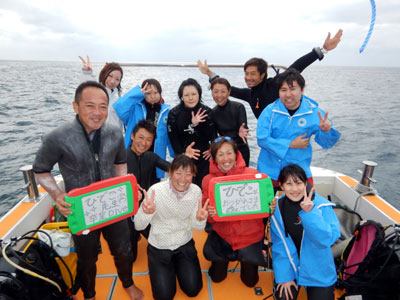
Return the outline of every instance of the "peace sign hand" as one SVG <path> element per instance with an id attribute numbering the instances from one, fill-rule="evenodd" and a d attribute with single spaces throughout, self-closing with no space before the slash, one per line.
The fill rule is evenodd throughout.
<path id="1" fill-rule="evenodd" d="M 202 110 L 200 107 L 199 109 L 196 113 L 195 115 L 193 111 L 192 112 L 192 117 L 191 121 L 194 127 L 198 125 L 199 123 L 207 121 L 206 120 L 206 118 L 207 116 L 205 108 L 202 112 Z"/>
<path id="2" fill-rule="evenodd" d="M 199 221 L 203 221 L 203 220 L 207 219 L 208 215 L 208 211 L 207 209 L 209 201 L 209 199 L 207 199 L 203 207 L 201 198 L 199 201 L 199 205 L 198 210 L 196 215 L 196 219 Z"/>
<path id="3" fill-rule="evenodd" d="M 327 111 L 324 118 L 323 118 L 320 111 L 318 111 L 318 113 L 320 120 L 319 128 L 323 131 L 329 133 L 331 129 L 331 122 L 327 119 L 328 117 L 328 113 Z"/>
<path id="4" fill-rule="evenodd" d="M 86 71 L 92 71 L 91 65 L 90 64 L 90 60 L 89 56 L 87 56 L 87 60 L 85 61 L 83 57 L 79 56 L 80 60 L 82 61 L 83 65 L 82 69 Z"/>
<path id="5" fill-rule="evenodd" d="M 300 202 L 300 205 L 304 212 L 305 210 L 306 214 L 307 212 L 311 211 L 314 205 L 314 204 L 311 199 L 313 194 L 315 190 L 315 189 L 313 186 L 308 196 L 307 194 L 306 185 L 304 188 L 304 197 L 303 201 Z"/>
<path id="6" fill-rule="evenodd" d="M 151 197 L 149 200 L 147 192 L 144 189 L 143 192 L 145 199 L 142 204 L 142 209 L 145 214 L 152 214 L 155 212 L 156 208 L 154 201 L 155 194 L 155 190 L 152 191 Z"/>
<path id="7" fill-rule="evenodd" d="M 150 93 L 152 89 L 151 87 L 148 87 L 148 83 L 147 81 L 141 90 L 144 95 L 146 95 Z"/>

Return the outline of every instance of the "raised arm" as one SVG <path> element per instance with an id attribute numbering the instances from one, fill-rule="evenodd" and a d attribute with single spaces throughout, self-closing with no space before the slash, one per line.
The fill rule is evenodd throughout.
<path id="1" fill-rule="evenodd" d="M 317 60 L 317 59 L 322 60 L 327 53 L 332 50 L 336 48 L 339 43 L 340 42 L 343 31 L 340 29 L 335 35 L 332 39 L 330 33 L 328 33 L 327 38 L 326 38 L 322 47 L 316 47 L 309 53 L 303 56 L 298 59 L 292 64 L 288 67 L 293 68 L 294 68 L 300 72 L 301 72 L 307 67 Z"/>

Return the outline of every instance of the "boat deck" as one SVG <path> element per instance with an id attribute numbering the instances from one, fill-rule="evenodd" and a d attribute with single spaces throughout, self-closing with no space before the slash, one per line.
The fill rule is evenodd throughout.
<path id="1" fill-rule="evenodd" d="M 254 288 L 250 288 L 241 283 L 239 270 L 240 264 L 235 268 L 238 262 L 231 262 L 229 266 L 229 273 L 226 279 L 219 283 L 213 283 L 207 273 L 211 263 L 204 258 L 202 249 L 207 236 L 205 232 L 200 232 L 194 231 L 194 237 L 202 271 L 203 279 L 203 288 L 197 297 L 192 299 L 210 300 L 241 299 L 256 299 L 261 300 L 272 294 L 273 271 L 261 267 L 259 273 L 260 279 L 256 286 L 262 288 L 263 295 L 256 295 Z M 107 243 L 102 238 L 102 254 L 100 254 L 97 264 L 96 295 L 96 299 L 101 300 L 129 300 L 128 296 L 124 290 L 121 283 L 118 279 L 112 257 L 109 251 Z M 147 240 L 143 237 L 138 244 L 138 257 L 133 266 L 133 276 L 135 284 L 144 291 L 145 299 L 153 299 L 151 289 L 147 263 Z M 174 299 L 178 300 L 189 299 L 180 289 L 177 282 L 177 292 Z M 304 291 L 302 288 L 298 299 L 303 300 L 307 299 Z M 84 300 L 83 295 L 80 290 L 77 295 L 77 299 Z M 336 291 L 336 296 L 342 295 L 342 291 Z"/>

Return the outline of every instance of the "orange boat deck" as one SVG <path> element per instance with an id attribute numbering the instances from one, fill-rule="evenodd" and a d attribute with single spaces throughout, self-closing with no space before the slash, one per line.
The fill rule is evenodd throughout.
<path id="1" fill-rule="evenodd" d="M 207 273 L 211 263 L 204 258 L 202 250 L 206 237 L 206 233 L 194 231 L 194 237 L 202 271 L 203 279 L 203 288 L 197 297 L 192 299 L 210 300 L 241 299 L 256 299 L 261 300 L 268 296 L 272 293 L 273 271 L 260 268 L 259 273 L 260 279 L 256 286 L 262 288 L 263 295 L 255 295 L 254 288 L 250 288 L 241 283 L 239 270 L 236 262 L 230 263 L 229 268 L 230 272 L 225 280 L 219 283 L 213 283 Z M 112 257 L 109 251 L 107 243 L 102 238 L 102 254 L 100 254 L 97 264 L 96 295 L 96 300 L 129 300 L 128 296 L 124 290 L 121 283 L 118 279 Z M 147 240 L 143 238 L 139 241 L 138 248 L 138 257 L 133 266 L 133 278 L 136 285 L 143 290 L 145 296 L 144 299 L 153 299 L 151 289 L 147 263 Z M 174 299 L 178 300 L 189 299 L 181 290 L 177 281 L 177 292 Z M 298 300 L 307 299 L 305 292 L 302 288 Z M 76 298 L 83 300 L 83 295 L 80 290 Z M 343 291 L 336 291 L 337 296 L 341 295 Z"/>

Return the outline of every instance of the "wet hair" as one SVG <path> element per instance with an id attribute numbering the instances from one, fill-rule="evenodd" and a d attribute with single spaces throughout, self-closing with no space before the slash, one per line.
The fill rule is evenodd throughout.
<path id="1" fill-rule="evenodd" d="M 189 79 L 184 80 L 179 87 L 178 92 L 178 96 L 182 103 L 183 101 L 183 91 L 185 87 L 189 86 L 193 86 L 196 88 L 199 95 L 199 103 L 201 103 L 202 89 L 200 85 L 196 80 L 192 78 L 187 78 Z"/>
<path id="2" fill-rule="evenodd" d="M 210 88 L 211 88 L 211 91 L 216 84 L 221 84 L 226 86 L 229 91 L 231 90 L 231 86 L 228 80 L 224 78 L 219 77 L 212 80 Z"/>
<path id="3" fill-rule="evenodd" d="M 101 71 L 99 75 L 99 82 L 105 86 L 105 83 L 107 78 L 110 74 L 112 72 L 115 70 L 117 70 L 121 72 L 121 76 L 120 81 L 117 87 L 119 95 L 121 92 L 121 83 L 123 76 L 123 72 L 122 68 L 118 63 L 112 62 L 110 63 L 106 63 L 106 64 Z"/>
<path id="4" fill-rule="evenodd" d="M 218 150 L 222 147 L 222 145 L 226 143 L 231 145 L 235 153 L 236 154 L 238 150 L 238 147 L 236 143 L 229 137 L 217 137 L 212 143 L 210 147 L 210 152 L 212 157 L 216 162 L 216 158 Z"/>
<path id="5" fill-rule="evenodd" d="M 277 86 L 279 90 L 285 82 L 291 87 L 292 87 L 294 82 L 297 82 L 301 89 L 303 90 L 305 86 L 305 81 L 304 77 L 300 74 L 300 72 L 293 68 L 289 68 L 278 76 L 276 82 L 276 86 Z"/>
<path id="6" fill-rule="evenodd" d="M 298 179 L 304 183 L 306 184 L 307 182 L 307 177 L 305 172 L 299 165 L 295 164 L 290 164 L 282 169 L 279 176 L 278 180 L 281 185 L 285 183 L 290 177 Z"/>
<path id="7" fill-rule="evenodd" d="M 144 129 L 153 135 L 154 140 L 156 136 L 156 128 L 151 120 L 141 120 L 134 126 L 132 133 L 134 137 L 138 131 L 143 128 Z"/>
<path id="8" fill-rule="evenodd" d="M 171 174 L 173 173 L 181 167 L 184 169 L 189 168 L 192 172 L 193 176 L 194 175 L 197 173 L 197 169 L 192 159 L 183 154 L 180 154 L 176 156 L 172 162 L 169 168 L 169 173 Z"/>
<path id="9" fill-rule="evenodd" d="M 264 72 L 265 74 L 265 78 L 267 75 L 268 64 L 264 59 L 255 57 L 253 58 L 252 58 L 247 61 L 246 62 L 244 66 L 244 72 L 250 66 L 256 66 L 258 71 L 260 74 L 261 76 Z"/>
<path id="10" fill-rule="evenodd" d="M 97 88 L 101 89 L 106 95 L 108 103 L 109 101 L 109 96 L 107 91 L 105 87 L 101 84 L 95 81 L 87 81 L 82 83 L 77 87 L 77 88 L 75 92 L 74 101 L 78 104 L 82 97 L 83 90 L 90 87 Z"/>
<path id="11" fill-rule="evenodd" d="M 158 80 L 151 78 L 147 79 L 145 79 L 142 83 L 141 88 L 143 88 L 144 87 L 146 83 L 150 86 L 151 85 L 155 86 L 157 90 L 160 94 L 160 96 L 162 92 L 162 88 L 161 85 Z"/>

